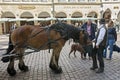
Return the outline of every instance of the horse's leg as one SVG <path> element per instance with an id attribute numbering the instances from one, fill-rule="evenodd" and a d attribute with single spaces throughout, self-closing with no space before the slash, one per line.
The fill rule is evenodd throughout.
<path id="1" fill-rule="evenodd" d="M 20 70 L 25 72 L 28 71 L 28 66 L 25 65 L 23 58 L 24 53 L 24 49 L 22 48 L 20 48 L 19 50 L 19 54 L 18 52 L 19 57 L 17 58 L 19 58 L 19 62 L 18 66 Z"/>
<path id="2" fill-rule="evenodd" d="M 60 52 L 62 48 L 62 46 L 58 46 L 54 48 L 53 51 L 51 58 L 50 65 L 49 66 L 53 71 L 54 69 L 55 73 L 61 73 L 62 71 L 61 67 L 58 65 L 58 63 Z"/>
<path id="3" fill-rule="evenodd" d="M 16 70 L 14 68 L 14 57 L 10 57 L 10 63 L 8 64 L 7 71 L 8 72 L 10 76 L 12 76 L 16 75 Z"/>
<path id="4" fill-rule="evenodd" d="M 76 50 L 74 50 L 74 57 L 76 57 L 75 52 L 76 54 Z"/>
<path id="5" fill-rule="evenodd" d="M 84 56 L 82 51 L 81 54 L 81 59 L 85 58 L 82 56 Z"/>
<path id="6" fill-rule="evenodd" d="M 11 41 L 11 35 L 10 33 L 9 39 L 8 48 L 5 54 L 3 55 L 6 55 L 10 53 L 13 49 L 14 47 Z M 5 62 L 9 62 L 9 56 L 5 57 L 2 57 L 1 61 Z"/>
<path id="7" fill-rule="evenodd" d="M 70 54 L 73 52 L 72 48 L 69 54 L 69 58 L 70 58 Z"/>

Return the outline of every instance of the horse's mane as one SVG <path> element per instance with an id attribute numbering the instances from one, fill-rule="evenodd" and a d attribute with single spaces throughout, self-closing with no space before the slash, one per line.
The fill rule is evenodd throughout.
<path id="1" fill-rule="evenodd" d="M 66 36 L 64 39 L 69 40 L 67 39 L 73 38 L 75 40 L 79 40 L 79 34 L 80 30 L 73 25 L 68 24 L 66 23 L 58 22 L 52 25 L 51 26 L 50 28 L 55 30 L 59 32 L 60 32 L 61 36 L 67 35 Z"/>

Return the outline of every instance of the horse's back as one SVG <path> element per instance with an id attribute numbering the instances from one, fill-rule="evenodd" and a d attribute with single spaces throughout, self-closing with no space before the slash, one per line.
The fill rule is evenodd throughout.
<path id="1" fill-rule="evenodd" d="M 35 27 L 31 25 L 23 25 L 25 26 L 21 26 L 13 31 L 11 34 L 11 38 L 13 42 L 14 43 L 26 40 L 27 40 L 29 36 L 30 36 L 33 31 L 34 30 L 38 30 L 39 27 Z M 25 40 L 23 40 L 23 39 L 24 39 Z"/>

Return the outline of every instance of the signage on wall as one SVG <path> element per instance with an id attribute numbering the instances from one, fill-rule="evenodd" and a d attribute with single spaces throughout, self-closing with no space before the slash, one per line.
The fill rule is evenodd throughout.
<path id="1" fill-rule="evenodd" d="M 35 9 L 35 6 L 33 5 L 21 5 L 17 7 L 20 9 L 27 10 Z"/>

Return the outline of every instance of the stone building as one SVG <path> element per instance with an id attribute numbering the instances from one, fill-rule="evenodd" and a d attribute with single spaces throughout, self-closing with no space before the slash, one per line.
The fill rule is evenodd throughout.
<path id="1" fill-rule="evenodd" d="M 17 23 L 17 26 L 20 26 L 25 24 L 26 22 L 24 19 L 24 18 L 28 19 L 45 18 L 54 18 L 52 17 L 61 18 L 85 18 L 89 17 L 98 18 L 98 19 L 102 17 L 100 16 L 103 16 L 105 11 L 107 10 L 111 15 L 111 17 L 109 18 L 116 20 L 117 18 L 120 22 L 120 0 L 0 0 L 0 19 L 2 20 L 2 18 L 7 18 L 8 20 L 9 21 L 1 21 L 0 24 L 0 34 L 4 34 L 9 33 L 11 26 L 15 23 Z M 31 24 L 35 24 L 35 25 L 39 22 L 36 20 L 29 20 L 31 21 L 27 21 L 27 23 Z M 65 20 L 69 23 L 73 23 L 80 22 L 80 21 L 72 20 Z M 9 18 L 13 18 L 14 19 L 10 21 Z M 97 24 L 97 19 L 96 22 Z M 82 19 L 81 21 L 82 22 Z"/>

